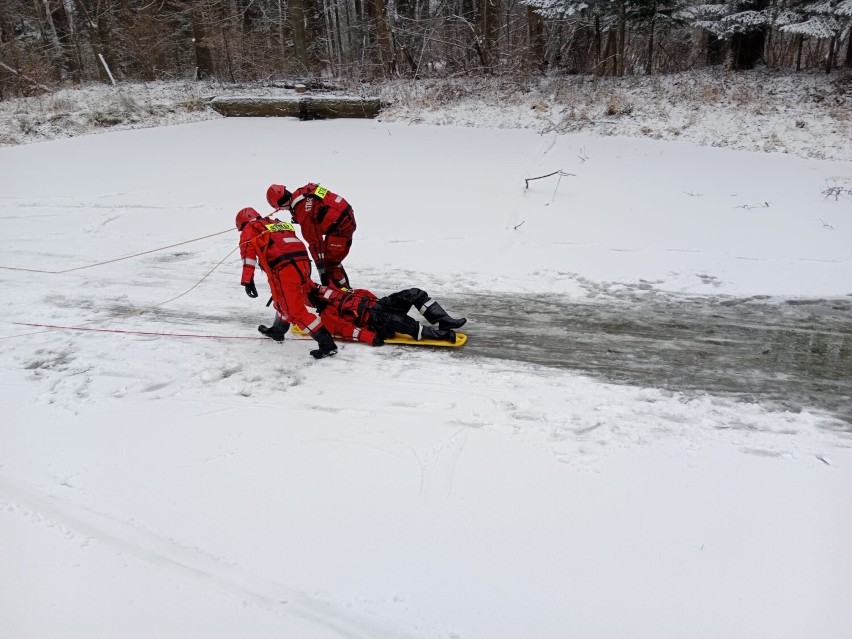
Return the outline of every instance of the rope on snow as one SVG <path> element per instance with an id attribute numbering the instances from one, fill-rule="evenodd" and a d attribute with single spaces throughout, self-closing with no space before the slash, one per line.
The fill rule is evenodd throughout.
<path id="1" fill-rule="evenodd" d="M 53 330 L 68 330 L 126 334 L 161 337 L 197 338 L 216 339 L 259 340 L 267 340 L 267 337 L 242 336 L 233 336 L 210 334 L 194 334 L 128 330 L 116 329 L 105 329 L 76 326 L 30 323 L 16 322 L 12 322 L 12 324 L 23 326 L 46 328 Z M 291 335 L 286 339 L 301 340 L 311 339 L 308 337 Z M 27 334 L 37 334 L 35 332 Z M 40 333 L 45 331 L 37 331 Z"/>
<path id="2" fill-rule="evenodd" d="M 46 274 L 62 274 L 94 267 L 104 265 L 137 257 L 165 250 L 227 233 L 235 229 L 227 229 L 227 230 L 188 240 L 167 246 L 161 247 L 126 256 L 107 260 L 90 264 L 57 271 L 5 266 L 0 265 L 0 269 L 6 270 Z"/>

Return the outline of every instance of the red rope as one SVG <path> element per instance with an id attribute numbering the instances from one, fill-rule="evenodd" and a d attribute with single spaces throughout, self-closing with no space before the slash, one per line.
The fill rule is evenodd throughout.
<path id="1" fill-rule="evenodd" d="M 196 238 L 163 247 L 157 248 L 126 256 L 90 264 L 57 271 L 4 266 L 0 266 L 0 269 L 33 273 L 52 274 L 62 274 L 94 267 L 134 258 L 152 253 L 161 251 L 224 234 L 232 231 L 235 229 L 227 229 L 227 230 Z"/>
<path id="2" fill-rule="evenodd" d="M 266 337 L 233 336 L 202 334 L 191 334 L 139 331 L 112 329 L 102 329 L 71 326 L 30 323 L 12 322 L 12 324 L 24 326 L 37 327 L 61 330 L 67 330 L 129 334 L 150 336 L 220 339 L 259 340 L 270 339 Z M 291 335 L 288 339 L 302 340 L 307 338 Z"/>

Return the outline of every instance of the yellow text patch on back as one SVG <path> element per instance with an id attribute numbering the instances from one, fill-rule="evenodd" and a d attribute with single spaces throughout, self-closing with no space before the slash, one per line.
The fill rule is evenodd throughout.
<path id="1" fill-rule="evenodd" d="M 293 224 L 286 222 L 277 222 L 275 223 L 266 225 L 266 229 L 271 232 L 282 231 L 295 231 Z"/>

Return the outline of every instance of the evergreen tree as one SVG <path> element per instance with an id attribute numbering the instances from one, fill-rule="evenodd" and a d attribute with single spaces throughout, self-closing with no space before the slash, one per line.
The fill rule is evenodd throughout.
<path id="1" fill-rule="evenodd" d="M 799 48 L 805 38 L 825 39 L 829 41 L 829 49 L 825 59 L 825 72 L 830 72 L 836 61 L 837 49 L 843 33 L 852 23 L 852 0 L 817 0 L 800 2 L 786 9 L 776 20 L 781 31 L 799 36 Z M 846 61 L 847 66 L 852 66 L 852 33 L 849 34 L 850 43 L 847 48 Z M 797 58 L 797 70 L 800 65 L 800 52 Z"/>
<path id="2" fill-rule="evenodd" d="M 769 0 L 727 0 L 722 3 L 693 5 L 682 11 L 680 15 L 687 18 L 691 17 L 692 24 L 707 31 L 711 36 L 727 44 L 729 48 L 729 66 L 737 70 L 752 68 L 762 56 L 768 27 L 772 24 L 775 11 L 770 5 Z"/>

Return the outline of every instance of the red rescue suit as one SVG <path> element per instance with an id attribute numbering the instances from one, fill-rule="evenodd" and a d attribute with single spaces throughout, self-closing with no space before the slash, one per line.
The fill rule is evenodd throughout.
<path id="1" fill-rule="evenodd" d="M 327 308 L 332 308 L 339 317 L 360 327 L 368 327 L 371 317 L 371 311 L 378 301 L 377 296 L 370 291 L 365 289 L 341 290 L 334 287 L 320 286 L 315 293 L 329 303 Z"/>
<path id="2" fill-rule="evenodd" d="M 324 284 L 329 280 L 340 286 L 348 286 L 348 280 L 341 264 L 349 253 L 356 224 L 352 207 L 344 198 L 314 183 L 309 183 L 293 192 L 290 204 L 293 222 L 300 225 L 302 235 L 308 246 Z"/>
<path id="3" fill-rule="evenodd" d="M 371 345 L 375 345 L 377 333 L 365 327 L 358 327 L 350 320 L 342 318 L 338 313 L 337 309 L 332 305 L 326 305 L 319 311 L 322 323 L 332 334 L 341 336 L 347 339 L 358 341 Z"/>
<path id="4" fill-rule="evenodd" d="M 315 289 L 311 295 L 325 323 L 327 309 L 332 308 L 337 316 L 359 328 L 372 331 L 383 339 L 394 337 L 396 333 L 406 334 L 415 339 L 420 339 L 422 328 L 418 322 L 407 314 L 412 306 L 420 307 L 429 297 L 424 291 L 414 288 L 397 292 L 380 299 L 370 291 L 365 289 L 342 290 L 332 286 L 320 286 Z"/>
<path id="5" fill-rule="evenodd" d="M 253 220 L 243 227 L 240 237 L 240 252 L 243 263 L 241 284 L 245 286 L 253 280 L 255 267 L 259 266 L 266 273 L 276 309 L 285 321 L 295 324 L 312 334 L 323 325 L 311 308 L 306 295 L 314 285 L 311 279 L 311 265 L 305 245 L 296 235 L 292 224 L 266 217 Z"/>

